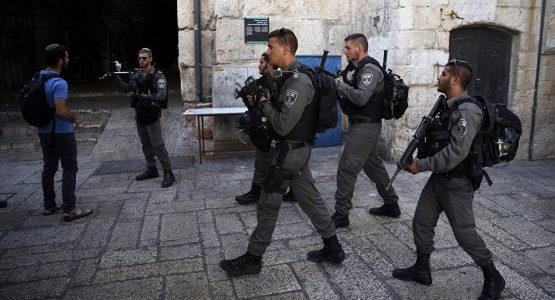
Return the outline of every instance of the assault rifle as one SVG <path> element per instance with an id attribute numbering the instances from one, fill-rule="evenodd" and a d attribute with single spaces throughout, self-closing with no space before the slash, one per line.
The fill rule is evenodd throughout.
<path id="1" fill-rule="evenodd" d="M 347 72 L 354 69 L 358 66 L 358 63 L 354 58 L 350 61 L 345 69 L 337 73 L 334 73 L 325 69 L 325 65 L 329 51 L 325 50 L 324 49 L 322 58 L 319 66 L 315 68 L 316 72 L 318 73 L 322 73 L 331 77 L 335 79 L 341 77 Z"/>
<path id="2" fill-rule="evenodd" d="M 423 117 L 421 122 L 417 128 L 412 140 L 407 147 L 397 164 L 397 169 L 387 186 L 385 190 L 389 190 L 391 187 L 393 182 L 400 171 L 406 169 L 413 159 L 413 155 L 416 150 L 418 146 L 422 141 L 425 134 L 433 120 L 443 106 L 444 105 L 445 97 L 444 95 L 440 95 L 432 109 L 427 116 Z"/>

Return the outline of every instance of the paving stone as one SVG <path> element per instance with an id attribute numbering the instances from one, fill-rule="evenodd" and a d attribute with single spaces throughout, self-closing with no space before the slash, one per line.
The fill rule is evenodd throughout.
<path id="1" fill-rule="evenodd" d="M 84 232 L 80 241 L 79 245 L 84 248 L 93 247 L 102 247 L 107 245 L 110 237 L 112 228 L 115 220 L 114 218 L 105 218 L 103 219 L 92 219 Z"/>
<path id="2" fill-rule="evenodd" d="M 205 210 L 203 211 L 198 211 L 197 214 L 199 224 L 211 223 L 214 222 L 214 218 L 211 210 Z"/>
<path id="3" fill-rule="evenodd" d="M 101 260 L 100 265 L 101 268 L 111 268 L 121 266 L 125 266 L 138 264 L 149 263 L 156 261 L 157 253 L 157 249 L 154 247 L 148 247 L 150 248 L 139 249 L 125 250 L 109 251 L 104 254 Z"/>
<path id="4" fill-rule="evenodd" d="M 204 248 L 213 247 L 220 247 L 220 243 L 219 239 L 218 234 L 214 225 L 214 223 L 210 222 L 211 223 L 207 223 L 201 224 L 200 229 L 202 241 L 202 244 Z"/>
<path id="5" fill-rule="evenodd" d="M 357 298 L 361 295 L 372 295 L 372 298 L 379 299 L 392 299 L 393 292 L 378 279 L 372 270 L 359 258 L 351 255 L 346 258 L 340 265 L 334 265 L 326 263 L 322 265 L 329 274 L 330 276 L 330 281 L 334 284 L 344 297 L 349 299 L 353 298 Z"/>
<path id="6" fill-rule="evenodd" d="M 363 261 L 373 270 L 377 277 L 387 279 L 391 277 L 391 273 L 393 269 L 395 269 L 394 265 L 390 262 L 388 260 L 385 254 L 381 253 L 379 250 L 374 247 L 370 248 L 364 249 L 355 248 L 355 250 Z"/>
<path id="7" fill-rule="evenodd" d="M 285 292 L 289 291 L 300 290 L 301 288 L 289 266 L 285 265 L 279 265 L 277 266 L 263 267 L 261 273 L 257 275 L 249 275 L 238 277 L 233 279 L 238 297 L 241 298 L 246 298 L 262 296 Z"/>
<path id="8" fill-rule="evenodd" d="M 503 276 L 507 283 L 505 288 L 517 297 L 521 299 L 550 299 L 551 297 L 540 288 L 526 278 L 522 276 L 513 270 L 509 267 L 501 263 L 495 265 L 496 267 Z"/>
<path id="9" fill-rule="evenodd" d="M 0 260 L 0 269 L 4 269 L 11 268 L 56 262 L 65 261 L 78 261 L 83 259 L 99 257 L 102 249 L 100 248 L 89 248 L 85 249 L 78 249 L 70 251 L 63 251 L 42 253 L 17 256 L 3 256 Z"/>
<path id="10" fill-rule="evenodd" d="M 555 276 L 555 251 L 551 246 L 546 248 L 541 248 L 528 250 L 523 253 L 529 258 L 531 262 L 547 273 Z"/>
<path id="11" fill-rule="evenodd" d="M 208 277 L 209 282 L 214 282 L 221 281 L 229 279 L 229 277 L 225 271 L 221 269 L 218 262 L 218 264 L 212 265 L 208 265 L 206 266 L 206 270 Z"/>
<path id="12" fill-rule="evenodd" d="M 140 247 L 152 246 L 156 245 L 158 241 L 158 237 L 160 220 L 160 215 L 154 215 L 152 216 L 145 216 L 141 232 L 140 241 Z"/>
<path id="13" fill-rule="evenodd" d="M 412 228 L 412 222 L 410 223 L 405 222 L 401 223 L 400 222 L 398 223 L 394 223 L 384 224 L 384 228 L 385 227 L 390 231 L 402 242 L 408 247 L 413 250 L 417 250 L 414 244 L 414 240 Z"/>
<path id="14" fill-rule="evenodd" d="M 64 299 L 82 299 L 84 296 L 88 299 L 128 299 L 132 300 L 137 299 L 159 299 L 159 298 L 163 291 L 163 278 L 150 278 L 152 279 L 131 280 L 105 284 L 74 288 L 68 290 Z"/>
<path id="15" fill-rule="evenodd" d="M 470 256 L 459 247 L 448 249 L 440 249 L 433 252 L 430 259 L 430 263 L 433 270 L 440 269 L 457 267 L 472 264 L 474 263 Z"/>
<path id="16" fill-rule="evenodd" d="M 316 247 L 310 247 L 290 249 L 290 248 L 283 249 L 277 250 L 267 250 L 263 257 L 263 265 L 275 265 L 293 262 L 306 261 L 306 256 L 309 251 L 317 250 L 323 247 L 321 245 Z"/>
<path id="17" fill-rule="evenodd" d="M 349 228 L 353 235 L 381 234 L 388 233 L 388 232 L 377 220 L 377 219 L 369 214 L 366 207 L 362 208 L 358 208 L 352 209 L 349 215 L 349 219 L 351 223 Z"/>
<path id="18" fill-rule="evenodd" d="M 31 266 L 26 266 L 10 269 L 0 270 L 0 286 L 29 281 L 37 281 L 52 278 L 65 277 L 69 277 L 75 265 L 71 262 L 56 262 L 47 264 Z"/>
<path id="19" fill-rule="evenodd" d="M 248 242 L 248 234 L 233 234 L 229 235 L 220 235 L 222 248 L 224 255 L 225 259 L 232 259 L 244 254 L 247 250 Z"/>
<path id="20" fill-rule="evenodd" d="M 99 265 L 100 259 L 86 259 L 81 261 L 80 261 L 76 271 L 75 272 L 70 285 L 72 287 L 87 285 L 91 284 L 94 276 Z"/>
<path id="21" fill-rule="evenodd" d="M 535 277 L 535 282 L 548 293 L 550 294 L 551 298 L 555 298 L 555 276 L 552 276 L 549 275 L 545 276 Z"/>
<path id="22" fill-rule="evenodd" d="M 112 233 L 110 241 L 108 245 L 108 249 L 124 249 L 135 248 L 139 238 L 141 222 L 132 222 L 130 223 L 117 223 Z"/>
<path id="23" fill-rule="evenodd" d="M 58 278 L 54 279 L 50 279 L 38 281 L 5 286 L 0 284 L 0 293 L 3 299 L 36 299 L 58 297 L 62 295 L 69 283 L 69 278 Z"/>
<path id="24" fill-rule="evenodd" d="M 155 203 L 151 202 L 148 203 L 146 211 L 146 215 L 167 214 L 181 212 L 189 212 L 196 211 L 204 209 L 204 203 L 200 201 L 190 201 L 176 200 L 171 202 L 159 202 Z"/>
<path id="25" fill-rule="evenodd" d="M 92 210 L 94 210 L 94 218 L 96 219 L 107 218 L 118 218 L 123 207 L 125 203 L 125 200 L 114 200 L 110 201 L 96 202 L 96 207 Z"/>
<path id="26" fill-rule="evenodd" d="M 479 233 L 483 238 L 486 244 L 487 248 L 491 251 L 494 256 L 494 262 L 497 262 L 499 260 L 510 266 L 510 267 L 527 276 L 535 276 L 544 272 L 535 265 L 536 264 L 531 263 L 529 258 L 508 248 L 502 244 L 494 240 L 490 237 L 484 234 L 480 234 L 480 230 Z"/>
<path id="27" fill-rule="evenodd" d="M 132 266 L 128 266 L 106 269 L 101 269 L 97 271 L 94 279 L 94 283 L 102 283 L 140 278 L 144 278 L 164 276 L 174 274 L 188 273 L 202 271 L 204 270 L 201 258 L 192 258 L 190 259 L 183 259 L 172 261 L 148 263 Z"/>
<path id="28" fill-rule="evenodd" d="M 167 191 L 166 190 L 162 191 L 158 191 L 150 196 L 149 203 L 166 203 L 175 201 L 177 198 L 177 194 L 178 194 L 176 190 L 171 190 Z"/>
<path id="29" fill-rule="evenodd" d="M 295 224 L 276 225 L 272 238 L 272 240 L 287 239 L 297 238 L 305 236 L 317 235 L 314 228 L 310 225 L 306 223 L 299 223 Z M 249 234 L 253 232 L 250 230 Z"/>
<path id="30" fill-rule="evenodd" d="M 120 194 L 125 192 L 128 190 L 127 186 L 120 186 L 116 187 L 108 187 L 100 189 L 92 188 L 81 188 L 76 191 L 76 195 L 79 199 L 81 197 L 94 196 L 105 196 L 109 195 Z"/>
<path id="31" fill-rule="evenodd" d="M 191 273 L 178 276 L 166 276 L 166 297 L 169 299 L 210 299 L 210 287 L 207 280 L 205 273 Z"/>
<path id="32" fill-rule="evenodd" d="M 166 260 L 173 260 L 187 258 L 198 257 L 202 257 L 202 251 L 201 246 L 198 242 L 193 244 L 187 244 L 175 246 L 163 247 L 160 248 L 159 260 L 163 261 Z"/>
<path id="33" fill-rule="evenodd" d="M 237 299 L 237 298 L 234 291 L 232 283 L 228 280 L 224 280 L 226 281 L 222 281 L 210 282 L 211 295 L 212 299 Z"/>
<path id="34" fill-rule="evenodd" d="M 10 212 L 1 212 L 0 215 L 0 231 L 7 231 L 12 230 L 25 221 L 29 216 L 29 211 L 18 211 L 12 212 L 14 211 Z"/>
<path id="35" fill-rule="evenodd" d="M 145 199 L 131 199 L 126 201 L 121 211 L 120 217 L 122 221 L 138 219 L 142 218 L 144 216 L 145 210 L 147 204 L 147 200 Z"/>
<path id="36" fill-rule="evenodd" d="M 64 213 L 60 210 L 53 215 L 45 216 L 41 214 L 35 214 L 29 215 L 23 224 L 20 226 L 27 229 L 35 227 L 56 226 L 63 225 L 64 223 L 62 215 Z"/>
<path id="37" fill-rule="evenodd" d="M 203 258 L 206 265 L 208 265 L 219 264 L 222 259 L 224 259 L 223 251 L 219 247 L 217 248 L 205 248 Z"/>
<path id="38" fill-rule="evenodd" d="M 13 231 L 10 232 L 0 240 L 0 248 L 11 248 L 48 244 L 68 242 L 75 241 L 86 226 L 83 224 L 75 224 L 53 227 Z"/>
<path id="39" fill-rule="evenodd" d="M 219 233 L 222 234 L 240 233 L 245 231 L 243 224 L 239 215 L 234 213 L 229 213 L 231 214 L 226 214 L 216 215 L 215 218 L 216 223 L 216 227 Z"/>
<path id="40" fill-rule="evenodd" d="M 150 192 L 146 191 L 147 192 L 124 193 L 109 195 L 97 195 L 85 196 L 79 197 L 79 203 L 102 202 L 110 202 L 134 199 L 146 199 L 150 196 Z"/>
<path id="41" fill-rule="evenodd" d="M 414 264 L 415 253 L 407 247 L 397 239 L 392 237 L 388 235 L 373 235 L 367 237 L 375 246 L 378 249 L 388 256 L 390 261 L 394 263 L 396 267 L 403 267 Z"/>
<path id="42" fill-rule="evenodd" d="M 491 221 L 495 222 L 494 223 L 510 233 L 514 235 L 529 245 L 534 247 L 538 247 L 547 246 L 555 244 L 555 234 L 547 231 L 531 222 L 526 220 L 521 217 L 509 217 L 507 218 L 499 218 Z"/>
<path id="43" fill-rule="evenodd" d="M 340 299 L 340 296 L 335 292 L 330 283 L 327 274 L 324 269 L 319 266 L 321 265 L 310 262 L 302 262 L 298 263 L 295 263 L 291 265 L 299 280 L 300 285 L 307 295 L 309 299 Z"/>
<path id="44" fill-rule="evenodd" d="M 476 220 L 477 227 L 493 237 L 498 241 L 502 243 L 511 249 L 516 250 L 521 250 L 525 249 L 530 248 L 530 246 L 522 242 L 514 236 L 508 233 L 500 227 L 491 222 L 484 220 Z"/>
<path id="45" fill-rule="evenodd" d="M 28 255 L 44 253 L 52 252 L 65 251 L 70 251 L 74 250 L 77 246 L 73 243 L 61 243 L 57 244 L 52 244 L 32 246 L 23 248 L 6 249 L 1 257 L 4 258 L 14 257 Z"/>
<path id="46" fill-rule="evenodd" d="M 195 238 L 198 239 L 199 237 L 199 232 L 195 214 L 193 213 L 178 213 L 176 214 L 170 214 L 162 216 L 160 236 L 160 241 L 175 241 L 191 239 Z"/>

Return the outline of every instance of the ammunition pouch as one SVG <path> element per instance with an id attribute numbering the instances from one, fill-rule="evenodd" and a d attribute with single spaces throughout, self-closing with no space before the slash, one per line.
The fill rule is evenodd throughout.
<path id="1" fill-rule="evenodd" d="M 263 186 L 265 193 L 278 193 L 285 194 L 287 187 L 284 183 L 287 180 L 293 179 L 296 174 L 294 171 L 285 169 L 275 166 L 271 166 L 264 182 Z"/>

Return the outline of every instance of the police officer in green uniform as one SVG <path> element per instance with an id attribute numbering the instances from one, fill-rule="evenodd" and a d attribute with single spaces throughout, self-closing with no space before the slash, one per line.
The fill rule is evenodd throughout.
<path id="1" fill-rule="evenodd" d="M 282 28 L 269 33 L 267 52 L 273 65 L 282 69 L 285 75 L 279 85 L 275 103 L 269 103 L 267 97 L 261 97 L 259 105 L 272 126 L 276 134 L 275 138 L 277 142 L 275 154 L 272 158 L 270 170 L 263 185 L 263 190 L 257 206 L 257 225 L 250 237 L 247 252 L 235 259 L 221 260 L 220 267 L 230 275 L 235 276 L 247 274 L 258 274 L 261 270 L 262 255 L 270 244 L 282 201 L 282 197 L 287 187 L 291 187 L 299 205 L 308 216 L 324 242 L 324 247 L 319 250 L 309 252 L 307 256 L 308 260 L 319 262 L 326 261 L 338 263 L 345 259 L 345 254 L 336 236 L 335 229 L 326 205 L 316 188 L 308 163 L 311 155 L 310 143 L 314 137 L 315 112 L 313 98 L 315 91 L 309 76 L 296 70 L 302 65 L 296 60 L 295 54 L 298 44 L 294 33 L 290 30 Z"/>
<path id="2" fill-rule="evenodd" d="M 335 194 L 335 212 L 332 217 L 337 228 L 349 226 L 350 222 L 348 217 L 349 211 L 353 206 L 352 199 L 357 178 L 362 169 L 368 177 L 376 186 L 378 193 L 385 203 L 380 207 L 370 209 L 369 214 L 392 217 L 400 217 L 400 210 L 398 204 L 398 197 L 393 189 L 385 190 L 390 178 L 378 153 L 378 143 L 381 133 L 381 125 L 383 99 L 384 75 L 377 61 L 368 55 L 368 41 L 363 34 L 357 33 L 349 35 L 345 39 L 344 52 L 348 61 L 355 60 L 354 68 L 350 68 L 354 64 L 349 64 L 344 76 L 336 79 L 340 99 L 339 103 L 344 113 L 348 116 L 350 125 L 349 130 L 345 138 L 345 145 L 340 160 L 337 172 L 337 190 Z"/>
<path id="3" fill-rule="evenodd" d="M 235 197 L 236 202 L 243 205 L 251 204 L 258 202 L 262 189 L 263 182 L 269 170 L 271 163 L 271 159 L 275 152 L 275 147 L 270 147 L 269 151 L 266 151 L 257 147 L 255 155 L 255 168 L 251 185 L 251 189 L 246 193 Z M 273 65 L 269 61 L 268 53 L 263 53 L 260 58 L 258 66 L 260 75 L 264 76 L 265 72 L 269 72 L 271 74 L 273 70 Z M 247 105 L 251 108 L 254 104 L 254 98 L 258 95 L 247 95 Z M 284 195 L 283 200 L 286 201 L 295 201 L 291 191 L 290 191 Z M 250 122 L 255 122 L 251 118 Z M 264 78 L 262 76 L 258 81 Z M 269 74 L 265 75 L 269 77 Z"/>
<path id="4" fill-rule="evenodd" d="M 131 100 L 131 105 L 136 111 L 136 120 L 137 130 L 141 143 L 146 162 L 146 170 L 135 178 L 137 181 L 160 177 L 156 165 L 156 159 L 157 157 L 163 167 L 164 177 L 162 183 L 162 187 L 170 187 L 175 181 L 175 177 L 172 171 L 169 156 L 162 137 L 160 117 L 162 108 L 167 108 L 167 82 L 163 73 L 152 66 L 152 53 L 150 49 L 146 48 L 142 48 L 138 54 L 138 60 L 141 70 L 131 74 L 129 83 L 124 83 L 118 75 L 116 77 L 120 84 L 120 88 L 122 92 L 133 92 Z"/>
<path id="5" fill-rule="evenodd" d="M 494 266 L 491 253 L 476 231 L 473 207 L 474 190 L 471 179 L 467 175 L 467 167 L 470 163 L 467 158 L 474 139 L 482 124 L 484 116 L 480 107 L 470 101 L 466 88 L 472 78 L 472 68 L 466 61 L 450 60 L 438 78 L 438 91 L 445 94 L 447 99 L 443 110 L 432 123 L 428 132 L 434 131 L 419 150 L 419 159 L 412 161 L 407 170 L 413 174 L 432 170 L 432 174 L 425 185 L 418 201 L 413 221 L 413 231 L 417 254 L 416 264 L 406 269 L 395 269 L 392 274 L 395 278 L 414 281 L 429 286 L 432 280 L 429 262 L 430 254 L 434 249 L 433 244 L 434 230 L 441 212 L 445 212 L 458 243 L 483 270 L 484 282 L 480 299 L 498 299 L 505 285 L 505 280 Z M 420 153 L 438 143 L 443 131 L 447 136 L 445 144 L 440 146 L 436 153 L 431 153 L 424 158 Z M 435 135 L 439 140 L 434 140 Z"/>

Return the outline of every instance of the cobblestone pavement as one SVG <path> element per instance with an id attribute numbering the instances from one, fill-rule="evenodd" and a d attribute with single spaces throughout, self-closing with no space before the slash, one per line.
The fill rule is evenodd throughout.
<path id="1" fill-rule="evenodd" d="M 436 249 L 431 260 L 434 284 L 428 287 L 391 278 L 391 269 L 411 265 L 415 259 L 411 223 L 418 196 L 429 173 L 412 176 L 404 171 L 395 182 L 402 211 L 401 219 L 393 219 L 371 216 L 367 209 L 382 204 L 374 187 L 366 176 L 360 175 L 356 188 L 350 228 L 337 230 L 348 256 L 341 265 L 315 264 L 306 260 L 306 252 L 321 247 L 321 241 L 307 217 L 295 203 L 283 203 L 271 246 L 264 256 L 262 274 L 231 279 L 217 266 L 220 260 L 245 253 L 248 236 L 256 225 L 255 205 L 243 206 L 236 204 L 233 197 L 249 190 L 253 167 L 253 157 L 208 158 L 202 166 L 178 155 L 194 154 L 195 145 L 187 142 L 171 142 L 178 182 L 170 188 L 160 189 L 161 178 L 139 182 L 132 180 L 142 167 L 140 147 L 133 135 L 135 127 L 122 111 L 115 111 L 96 147 L 80 148 L 77 193 L 79 206 L 95 210 L 92 216 L 69 223 L 62 222 L 62 212 L 42 217 L 41 162 L 39 153 L 0 153 L 0 200 L 7 199 L 9 206 L 0 210 L 0 299 L 48 298 L 119 299 L 225 299 L 248 298 L 281 299 L 476 299 L 481 290 L 482 273 L 458 246 L 444 215 L 439 221 L 435 236 Z M 517 161 L 507 166 L 493 168 L 490 173 L 495 185 L 483 187 L 477 194 L 474 205 L 478 230 L 493 253 L 498 268 L 508 282 L 502 296 L 506 299 L 549 299 L 555 297 L 555 161 Z M 314 149 L 311 164 L 318 188 L 331 210 L 336 184 L 335 175 L 341 147 Z M 180 139 L 193 129 L 176 126 L 176 131 L 165 133 L 167 138 Z M 179 120 L 178 111 L 173 118 L 166 116 L 165 129 L 171 131 L 167 123 Z M 61 173 L 56 178 L 59 202 Z M 395 165 L 387 164 L 390 175 Z"/>

